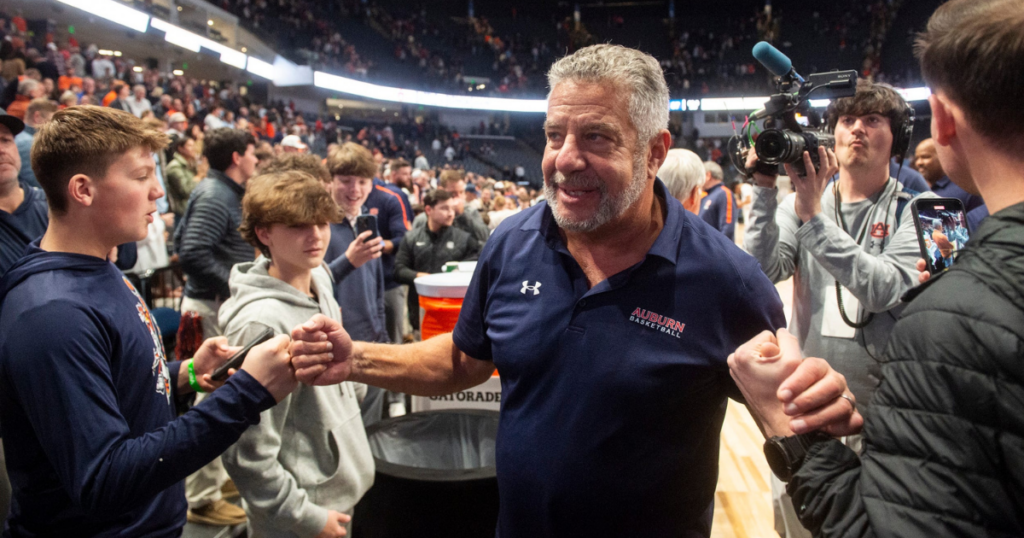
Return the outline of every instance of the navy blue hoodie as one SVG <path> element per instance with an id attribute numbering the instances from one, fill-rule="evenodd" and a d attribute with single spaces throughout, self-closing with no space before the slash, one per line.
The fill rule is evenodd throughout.
<path id="1" fill-rule="evenodd" d="M 274 398 L 250 375 L 242 370 L 220 389 L 184 415 L 176 419 L 172 402 L 180 363 L 167 364 L 159 333 L 142 299 L 113 264 L 91 256 L 41 251 L 36 241 L 0 281 L 0 416 L 13 498 L 6 536 L 134 536 L 159 537 L 180 535 L 187 511 L 182 480 L 231 446 L 250 425 L 258 423 L 260 412 L 274 406 Z"/>

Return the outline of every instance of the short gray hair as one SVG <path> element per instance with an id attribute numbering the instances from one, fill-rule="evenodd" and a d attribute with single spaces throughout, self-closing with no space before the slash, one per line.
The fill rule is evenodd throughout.
<path id="1" fill-rule="evenodd" d="M 658 177 L 665 183 L 668 194 L 673 198 L 681 200 L 689 198 L 695 190 L 702 187 L 705 179 L 705 169 L 699 156 L 689 150 L 677 148 L 668 151 L 664 162 L 658 172 Z"/>
<path id="2" fill-rule="evenodd" d="M 27 78 L 21 80 L 17 87 L 17 94 L 25 96 L 31 94 L 41 83 L 33 79 Z"/>
<path id="3" fill-rule="evenodd" d="M 724 180 L 724 173 L 720 165 L 713 161 L 707 161 L 703 163 L 704 170 L 711 174 L 712 178 L 716 179 L 720 181 Z"/>
<path id="4" fill-rule="evenodd" d="M 618 45 L 599 44 L 586 47 L 555 62 L 548 73 L 548 80 L 551 91 L 563 81 L 611 82 L 630 90 L 628 109 L 629 116 L 638 136 L 638 150 L 656 136 L 660 130 L 667 128 L 669 120 L 669 93 L 662 69 L 655 58 L 643 52 Z"/>

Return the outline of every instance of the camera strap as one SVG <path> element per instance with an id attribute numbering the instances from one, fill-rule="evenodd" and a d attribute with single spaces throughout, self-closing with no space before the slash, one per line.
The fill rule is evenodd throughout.
<path id="1" fill-rule="evenodd" d="M 844 323 L 851 328 L 858 329 L 866 327 L 873 320 L 873 314 L 869 313 L 863 321 L 852 321 L 845 311 L 842 286 L 836 279 L 835 286 L 839 312 Z M 835 213 L 837 222 L 845 233 L 853 237 L 848 228 L 841 210 L 841 195 L 838 188 L 839 180 L 837 179 L 833 184 Z M 857 245 L 861 246 L 868 229 L 872 227 L 872 221 L 877 211 L 878 202 L 876 201 L 872 206 L 856 240 Z M 888 229 L 888 209 L 895 197 L 895 193 L 886 205 L 886 212 L 884 226 Z M 891 188 L 892 177 L 887 182 L 884 190 Z M 897 213 L 901 213 L 898 199 L 897 206 Z"/>

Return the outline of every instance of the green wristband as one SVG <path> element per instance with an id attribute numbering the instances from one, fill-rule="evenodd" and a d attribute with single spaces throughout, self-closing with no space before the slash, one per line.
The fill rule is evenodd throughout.
<path id="1" fill-rule="evenodd" d="M 199 384 L 197 378 L 194 368 L 194 359 L 189 359 L 187 362 L 187 368 L 188 372 L 189 384 L 197 393 L 203 393 L 205 392 Z"/>

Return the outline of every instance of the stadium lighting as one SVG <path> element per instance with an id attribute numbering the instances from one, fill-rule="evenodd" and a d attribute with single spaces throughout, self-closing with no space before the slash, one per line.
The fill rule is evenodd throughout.
<path id="1" fill-rule="evenodd" d="M 273 65 L 251 56 L 249 57 L 246 69 L 248 72 L 260 77 L 274 81 L 275 70 Z"/>
<path id="2" fill-rule="evenodd" d="M 903 98 L 909 102 L 927 100 L 931 93 L 930 88 L 926 87 L 919 87 L 921 88 L 895 89 Z"/>
<path id="3" fill-rule="evenodd" d="M 184 71 L 179 69 L 175 69 L 177 70 L 173 70 L 172 73 L 175 76 L 182 76 L 184 75 Z"/>
<path id="4" fill-rule="evenodd" d="M 198 53 L 201 47 L 203 47 L 220 54 L 220 60 L 224 63 L 242 69 L 246 69 L 246 55 L 240 52 L 171 24 L 163 20 L 154 18 L 150 23 L 154 28 L 165 32 L 165 41 Z"/>
<path id="5" fill-rule="evenodd" d="M 62 3 L 79 9 L 142 33 L 146 32 L 151 18 L 146 14 L 113 0 L 58 0 Z"/>
<path id="6" fill-rule="evenodd" d="M 546 100 L 542 99 L 534 100 L 460 96 L 443 94 L 407 89 L 382 86 L 317 71 L 314 74 L 314 86 L 326 89 L 373 99 L 411 104 L 449 108 L 514 112 L 546 112 L 547 106 Z"/>
<path id="7" fill-rule="evenodd" d="M 762 108 L 765 102 L 768 101 L 768 97 L 745 97 L 741 98 L 707 98 L 701 100 L 700 109 L 706 111 L 750 111 Z"/>

